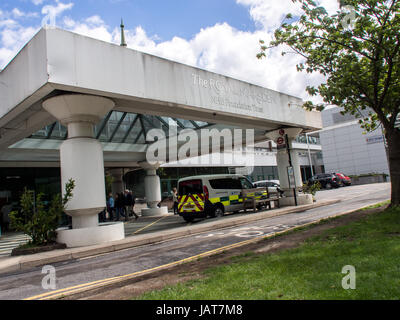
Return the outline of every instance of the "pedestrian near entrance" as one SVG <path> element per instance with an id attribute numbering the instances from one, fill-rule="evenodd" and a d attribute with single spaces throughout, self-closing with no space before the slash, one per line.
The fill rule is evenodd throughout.
<path id="1" fill-rule="evenodd" d="M 129 216 L 134 215 L 135 215 L 136 220 L 138 217 L 134 212 L 133 210 L 134 202 L 132 193 L 128 190 L 125 190 L 124 198 L 125 214 L 125 220 L 127 221 L 129 220 Z"/>
<path id="2" fill-rule="evenodd" d="M 115 200 L 114 202 L 116 213 L 116 221 L 118 221 L 120 220 L 120 216 L 123 215 L 124 202 L 123 199 L 122 193 L 118 194 L 118 192 L 115 196 Z"/>
<path id="3" fill-rule="evenodd" d="M 178 199 L 178 195 L 177 188 L 174 187 L 172 190 L 173 203 L 174 215 L 177 215 L 178 213 L 178 203 L 179 203 Z"/>
<path id="4" fill-rule="evenodd" d="M 9 215 L 12 210 L 13 206 L 11 203 L 8 203 L 2 207 L 0 212 L 1 218 L 1 222 L 3 230 L 3 232 L 6 232 L 8 230 L 10 223 L 10 219 Z"/>
<path id="5" fill-rule="evenodd" d="M 112 193 L 110 193 L 107 202 L 107 208 L 109 215 L 109 220 L 112 221 L 113 221 L 115 202 Z"/>
<path id="6" fill-rule="evenodd" d="M 136 217 L 134 218 L 137 219 L 140 217 L 135 213 L 134 209 L 135 203 L 135 196 L 134 196 L 132 191 L 129 191 L 129 192 L 131 199 L 132 202 L 131 209 L 132 214 Z"/>

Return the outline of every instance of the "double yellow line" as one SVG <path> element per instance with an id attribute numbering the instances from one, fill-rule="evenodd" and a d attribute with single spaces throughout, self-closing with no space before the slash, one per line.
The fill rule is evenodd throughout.
<path id="1" fill-rule="evenodd" d="M 121 276 L 100 280 L 84 284 L 74 286 L 50 292 L 37 295 L 24 299 L 25 300 L 45 300 L 56 299 L 71 295 L 74 295 L 86 291 L 91 290 L 108 285 L 114 284 L 132 279 L 132 278 L 148 273 L 164 269 L 181 264 L 185 263 L 204 257 L 219 253 L 228 250 L 235 248 L 258 241 L 267 237 L 264 235 L 259 237 L 233 244 L 222 247 L 209 251 L 193 256 L 177 261 L 173 262 L 149 269 Z"/>
<path id="2" fill-rule="evenodd" d="M 193 256 L 177 261 L 149 269 L 140 271 L 126 275 L 96 281 L 50 292 L 41 294 L 27 298 L 26 300 L 44 300 L 57 299 L 69 295 L 73 295 L 105 286 L 129 280 L 133 278 L 144 274 L 149 273 L 192 261 L 204 257 L 220 253 L 225 251 L 243 246 L 251 243 L 255 243 L 261 240 L 269 238 L 301 228 L 311 225 L 319 223 L 320 221 L 335 217 L 344 215 L 361 210 L 359 209 L 354 209 L 334 215 L 296 226 L 268 235 L 264 235 L 230 245 L 225 246 Z"/>

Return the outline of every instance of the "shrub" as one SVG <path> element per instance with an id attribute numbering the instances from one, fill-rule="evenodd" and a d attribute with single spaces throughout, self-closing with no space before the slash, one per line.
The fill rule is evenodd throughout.
<path id="1" fill-rule="evenodd" d="M 318 182 L 314 183 L 310 183 L 306 184 L 303 185 L 303 192 L 307 194 L 310 194 L 314 197 L 317 191 L 321 190 L 321 184 Z"/>
<path id="2" fill-rule="evenodd" d="M 59 193 L 53 198 L 48 206 L 46 204 L 43 200 L 44 194 L 39 192 L 35 200 L 34 191 L 26 189 L 22 195 L 20 201 L 21 207 L 21 211 L 14 211 L 10 213 L 10 226 L 15 230 L 24 232 L 27 235 L 31 237 L 30 243 L 36 245 L 42 245 L 54 243 L 56 239 L 56 230 L 59 226 L 59 221 L 67 203 L 73 196 L 72 192 L 75 186 L 74 180 L 70 179 L 65 187 L 65 194 L 63 199 Z"/>

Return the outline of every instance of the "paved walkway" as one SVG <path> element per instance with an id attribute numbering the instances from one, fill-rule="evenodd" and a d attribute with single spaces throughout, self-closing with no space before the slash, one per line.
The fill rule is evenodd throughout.
<path id="1" fill-rule="evenodd" d="M 19 246 L 27 243 L 30 239 L 30 237 L 24 234 L 16 232 L 8 232 L 0 235 L 0 257 L 9 257 L 13 249 Z M 128 222 L 125 223 L 125 236 L 127 237 L 135 234 L 147 232 L 146 227 L 153 222 L 157 221 L 160 218 L 139 218 L 138 220 L 132 219 Z M 172 224 L 176 225 L 178 220 L 176 216 L 168 217 L 170 222 L 172 219 Z"/>
<path id="2" fill-rule="evenodd" d="M 23 244 L 27 243 L 30 239 L 30 237 L 21 233 L 4 233 L 0 238 L 0 257 L 9 256 L 12 250 L 13 249 Z"/>

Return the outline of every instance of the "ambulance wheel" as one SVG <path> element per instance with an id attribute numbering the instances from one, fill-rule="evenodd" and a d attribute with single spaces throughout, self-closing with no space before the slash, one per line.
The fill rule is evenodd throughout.
<path id="1" fill-rule="evenodd" d="M 224 209 L 223 205 L 217 204 L 218 205 L 214 206 L 213 210 L 212 217 L 223 217 L 224 215 Z"/>
<path id="2" fill-rule="evenodd" d="M 183 217 L 186 222 L 188 223 L 193 222 L 194 218 L 192 217 Z"/>

